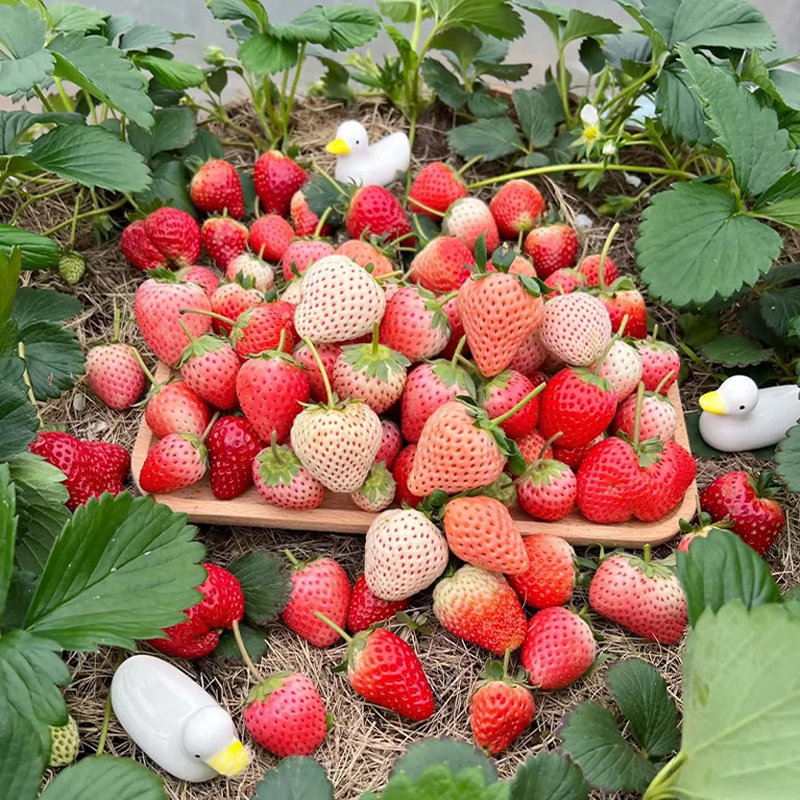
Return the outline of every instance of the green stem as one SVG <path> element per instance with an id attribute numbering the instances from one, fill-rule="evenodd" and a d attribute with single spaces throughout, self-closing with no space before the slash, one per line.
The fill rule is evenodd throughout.
<path id="1" fill-rule="evenodd" d="M 642 85 L 657 75 L 659 70 L 657 66 L 653 66 L 650 70 L 643 75 L 638 79 L 634 81 L 607 102 L 601 111 L 601 116 L 607 114 L 608 110 L 637 90 Z"/>
<path id="2" fill-rule="evenodd" d="M 615 343 L 616 339 L 613 335 L 608 344 L 602 353 L 595 366 L 592 372 L 595 375 L 599 375 L 599 372 Z"/>
<path id="3" fill-rule="evenodd" d="M 451 360 L 451 365 L 454 369 L 457 363 L 466 344 L 467 339 L 466 335 L 462 336 L 457 345 Z"/>
<path id="4" fill-rule="evenodd" d="M 288 136 L 288 128 L 293 110 L 296 94 L 298 89 L 301 71 L 304 63 L 307 43 L 303 42 L 300 47 L 294 79 L 286 106 L 284 120 L 285 124 L 284 131 L 284 137 Z"/>
<path id="5" fill-rule="evenodd" d="M 604 68 L 600 76 L 595 94 L 591 104 L 596 105 L 599 103 L 606 88 L 611 75 L 610 65 L 607 64 Z"/>
<path id="6" fill-rule="evenodd" d="M 599 279 L 599 284 L 601 292 L 605 293 L 607 288 L 605 281 L 605 263 L 613 240 L 620 228 L 620 224 L 617 222 L 612 227 L 604 243 L 600 256 L 600 260 L 598 265 Z"/>
<path id="7" fill-rule="evenodd" d="M 67 95 L 62 82 L 59 77 L 55 77 L 54 81 L 66 111 L 69 112 L 73 111 L 74 109 L 72 102 L 68 95 Z"/>
<path id="8" fill-rule="evenodd" d="M 541 449 L 539 455 L 539 460 L 544 460 L 547 449 L 552 446 L 555 441 L 563 435 L 563 431 L 559 431 L 546 440 Z"/>
<path id="9" fill-rule="evenodd" d="M 573 123 L 569 106 L 569 89 L 567 83 L 567 74 L 564 50 L 564 45 L 558 42 L 558 87 L 567 126 L 568 129 L 572 128 Z"/>
<path id="10" fill-rule="evenodd" d="M 312 341 L 307 337 L 302 340 L 306 345 L 311 353 L 318 367 L 326 391 L 327 401 L 328 408 L 333 408 L 334 404 L 334 397 L 328 376 L 318 352 Z"/>
<path id="11" fill-rule="evenodd" d="M 96 209 L 78 215 L 75 219 L 80 220 L 89 218 L 118 209 L 125 205 L 129 201 L 124 197 L 112 205 L 100 209 Z M 46 237 L 64 228 L 73 224 L 73 219 L 69 219 L 40 234 Z"/>
<path id="12" fill-rule="evenodd" d="M 655 389 L 655 394 L 660 394 L 665 384 L 672 378 L 675 373 L 673 369 L 664 376 L 658 384 Z"/>
<path id="13" fill-rule="evenodd" d="M 333 209 L 330 205 L 325 210 L 320 218 L 312 238 L 316 239 L 320 238 L 323 229 Z"/>
<path id="14" fill-rule="evenodd" d="M 523 408 L 530 401 L 544 390 L 546 384 L 540 384 L 514 406 L 503 414 L 491 420 L 493 427 L 499 426 Z"/>
<path id="15" fill-rule="evenodd" d="M 378 357 L 380 345 L 379 338 L 380 322 L 374 322 L 373 332 L 372 349 L 371 351 L 374 358 Z"/>
<path id="16" fill-rule="evenodd" d="M 415 207 L 419 208 L 429 213 L 441 218 L 445 217 L 445 213 L 427 206 L 415 199 L 411 199 L 411 201 Z"/>
<path id="17" fill-rule="evenodd" d="M 112 335 L 112 343 L 119 343 L 119 337 L 121 321 L 121 313 L 115 301 L 114 306 L 113 328 Z"/>
<path id="18" fill-rule="evenodd" d="M 483 155 L 478 155 L 466 162 L 456 173 L 458 176 L 462 176 L 468 169 L 477 163 L 483 160 Z"/>
<path id="19" fill-rule="evenodd" d="M 504 655 L 503 666 L 503 672 L 504 678 L 508 676 L 508 668 L 510 660 L 511 650 L 507 649 Z"/>
<path id="20" fill-rule="evenodd" d="M 70 231 L 70 245 L 71 249 L 74 249 L 75 245 L 77 231 L 77 227 L 79 216 L 79 212 L 82 205 L 85 191 L 85 188 L 82 187 L 78 193 L 76 198 Z"/>
<path id="21" fill-rule="evenodd" d="M 27 362 L 25 358 L 25 347 L 23 342 L 18 342 L 18 356 L 24 361 L 26 365 L 22 375 L 24 383 L 26 384 L 28 397 L 36 412 L 40 427 L 42 427 L 43 422 L 29 375 L 27 366 Z"/>
<path id="22" fill-rule="evenodd" d="M 311 162 L 315 171 L 332 185 L 341 196 L 348 198 L 349 196 L 347 192 L 341 187 L 337 181 L 333 178 L 315 162 Z"/>
<path id="23" fill-rule="evenodd" d="M 246 648 L 242 638 L 238 620 L 234 619 L 232 624 L 232 628 L 235 639 L 241 655 L 250 672 L 259 684 L 264 683 L 264 679 L 260 672 L 256 667 L 251 658 Z"/>
<path id="24" fill-rule="evenodd" d="M 284 553 L 293 568 L 297 568 L 301 566 L 301 562 L 295 557 L 291 550 L 285 549 Z"/>
<path id="25" fill-rule="evenodd" d="M 641 415 L 645 389 L 644 383 L 640 382 L 637 389 L 636 405 L 635 410 L 635 418 L 633 442 L 634 448 L 637 448 L 640 442 Z"/>
<path id="26" fill-rule="evenodd" d="M 161 384 L 156 379 L 144 362 L 137 348 L 133 348 L 134 357 L 147 378 L 153 387 L 155 393 L 161 389 Z"/>
<path id="27" fill-rule="evenodd" d="M 216 423 L 220 416 L 220 412 L 216 411 L 210 420 L 206 428 L 200 437 L 200 441 L 205 441 L 211 430 Z"/>
<path id="28" fill-rule="evenodd" d="M 350 636 L 341 628 L 319 611 L 314 611 L 315 616 L 335 631 L 348 643 L 352 642 L 352 637 Z"/>
<path id="29" fill-rule="evenodd" d="M 47 111 L 53 113 L 54 109 L 51 104 L 38 85 L 34 83 L 33 89 L 42 104 L 43 108 Z"/>
<path id="30" fill-rule="evenodd" d="M 411 49 L 416 52 L 421 34 L 421 29 L 423 14 L 423 0 L 415 0 L 415 16 L 413 32 L 411 42 Z"/>
<path id="31" fill-rule="evenodd" d="M 76 184 L 73 182 L 68 183 L 38 194 L 32 194 L 17 208 L 9 221 L 9 224 L 14 224 L 28 207 L 39 200 L 48 198 L 72 189 Z"/>
<path id="32" fill-rule="evenodd" d="M 279 466 L 283 464 L 283 459 L 278 448 L 277 441 L 277 432 L 273 429 L 270 442 L 270 446 L 273 458 L 275 462 Z"/>

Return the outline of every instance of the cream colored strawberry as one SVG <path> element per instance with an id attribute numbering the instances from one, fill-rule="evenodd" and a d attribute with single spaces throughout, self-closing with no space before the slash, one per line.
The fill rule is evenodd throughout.
<path id="1" fill-rule="evenodd" d="M 593 366 L 599 376 L 605 378 L 610 384 L 620 402 L 629 397 L 636 389 L 642 377 L 642 363 L 636 349 L 622 339 L 615 339 L 597 370 L 597 364 Z"/>
<path id="2" fill-rule="evenodd" d="M 226 267 L 226 278 L 232 282 L 239 279 L 243 284 L 247 278 L 252 278 L 254 287 L 262 292 L 271 289 L 274 284 L 274 271 L 270 264 L 252 253 L 246 252 L 232 259 Z"/>
<path id="3" fill-rule="evenodd" d="M 542 342 L 549 351 L 562 361 L 573 366 L 586 366 L 598 360 L 610 343 L 612 333 L 610 316 L 601 300 L 586 293 L 578 292 L 569 294 L 555 296 L 545 303 L 544 320 L 540 330 Z"/>

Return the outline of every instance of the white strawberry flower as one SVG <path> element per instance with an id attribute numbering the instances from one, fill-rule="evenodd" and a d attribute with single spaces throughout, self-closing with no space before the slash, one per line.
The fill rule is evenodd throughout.
<path id="1" fill-rule="evenodd" d="M 610 140 L 604 143 L 602 150 L 602 154 L 607 157 L 612 157 L 616 154 L 617 150 L 615 143 Z"/>

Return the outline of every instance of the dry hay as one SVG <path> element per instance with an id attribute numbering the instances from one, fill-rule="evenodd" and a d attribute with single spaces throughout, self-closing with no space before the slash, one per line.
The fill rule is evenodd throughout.
<path id="1" fill-rule="evenodd" d="M 434 718 L 418 725 L 363 703 L 331 668 L 343 659 L 344 646 L 316 650 L 277 622 L 268 629 L 268 651 L 259 666 L 263 673 L 290 668 L 304 672 L 316 683 L 335 724 L 315 757 L 323 764 L 336 788 L 336 800 L 351 800 L 385 785 L 392 763 L 414 742 L 432 736 L 446 736 L 469 741 L 468 704 L 471 688 L 486 658 L 486 654 L 438 629 L 430 636 L 395 628 L 418 650 L 438 702 Z M 72 290 L 84 306 L 81 316 L 71 324 L 86 349 L 110 336 L 115 302 L 123 314 L 122 340 L 143 345 L 133 320 L 133 297 L 141 276 L 125 264 L 116 241 L 92 246 L 90 223 L 78 225 L 78 243 L 89 258 L 88 276 Z M 199 535 L 214 561 L 223 565 L 241 554 L 258 550 L 279 553 L 289 546 L 301 558 L 327 553 L 339 559 L 353 580 L 362 570 L 362 537 L 201 526 Z M 578 702 L 595 699 L 610 704 L 601 667 L 572 687 L 556 693 L 537 693 L 537 714 L 531 729 L 496 763 L 502 777 L 509 777 L 527 755 L 557 746 L 556 733 L 565 713 Z M 110 681 L 120 654 L 106 649 L 98 654 L 73 654 L 68 660 L 74 679 L 66 694 L 71 713 L 77 718 L 83 740 L 82 755 L 93 754 L 97 748 Z M 139 409 L 120 414 L 107 409 L 80 386 L 43 408 L 46 424 L 67 426 L 76 435 L 131 446 L 142 414 Z M 660 669 L 676 699 L 680 698 L 680 649 L 663 647 L 623 633 L 617 626 L 594 618 L 602 660 L 642 656 Z M 231 711 L 245 741 L 252 745 L 241 722 L 241 712 L 251 681 L 244 667 L 204 659 L 195 663 L 174 661 Z M 187 784 L 164 776 L 171 800 L 217 800 L 250 797 L 259 778 L 277 761 L 253 744 L 254 762 L 242 780 Z M 296 140 L 304 157 L 313 156 L 323 168 L 331 164 L 321 145 L 331 138 L 343 114 L 341 107 L 317 101 L 298 110 Z M 544 180 L 540 185 L 571 222 L 581 212 L 596 222 L 584 235 L 586 249 L 598 252 L 611 225 L 597 216 L 591 201 L 567 185 Z M 782 586 L 796 585 L 800 579 L 800 556 L 793 535 L 800 517 L 800 499 L 791 499 L 788 529 L 769 558 Z M 448 155 L 442 129 L 450 122 L 448 113 L 435 109 L 420 121 L 416 165 Z M 26 210 L 19 222 L 38 232 L 71 215 L 75 198 L 66 193 Z M 363 119 L 374 138 L 403 126 L 402 116 L 377 102 L 365 99 L 344 114 Z M 699 485 L 705 485 L 718 474 L 731 469 L 760 467 L 760 463 L 747 454 L 712 460 L 699 459 Z M 635 221 L 625 220 L 610 253 L 623 271 L 634 271 Z M 143 758 L 112 717 L 105 751 Z M 717 384 L 713 375 L 695 371 L 681 388 L 689 408 L 700 393 Z M 673 340 L 677 334 L 674 314 L 666 308 L 650 305 L 651 312 Z M 25 282 L 66 291 L 55 275 L 39 273 L 24 277 Z M 230 109 L 236 123 L 254 127 L 253 113 L 245 103 Z M 251 147 L 231 148 L 232 161 L 251 165 L 255 154 Z M 423 594 L 412 610 L 432 618 L 430 593 Z M 800 251 L 797 236 L 786 240 L 787 256 Z M 0 218 L 8 219 L 10 200 L 0 200 Z M 486 176 L 488 167 L 479 166 L 469 173 L 476 177 Z M 575 607 L 585 603 L 585 590 L 578 590 Z M 660 548 L 657 556 L 669 553 L 669 546 Z M 67 229 L 56 235 L 64 243 Z"/>

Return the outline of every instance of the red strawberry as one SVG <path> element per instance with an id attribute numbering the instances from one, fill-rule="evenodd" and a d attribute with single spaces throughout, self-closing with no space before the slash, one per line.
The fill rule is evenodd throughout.
<path id="1" fill-rule="evenodd" d="M 551 224 L 532 229 L 525 240 L 525 250 L 532 258 L 539 277 L 545 279 L 557 270 L 570 267 L 574 264 L 579 246 L 578 238 L 576 232 L 568 226 L 563 224 Z"/>
<path id="2" fill-rule="evenodd" d="M 202 266 L 194 265 L 184 274 L 182 278 L 184 282 L 196 283 L 202 287 L 209 298 L 215 293 L 219 286 L 219 277 L 210 269 Z"/>
<path id="3" fill-rule="evenodd" d="M 579 615 L 565 608 L 551 606 L 536 613 L 530 621 L 521 656 L 522 663 L 529 672 L 531 684 L 543 690 L 554 690 L 561 689 L 573 683 L 591 667 L 595 660 L 596 644 L 590 627 Z"/>
<path id="4" fill-rule="evenodd" d="M 251 253 L 245 252 L 232 259 L 228 264 L 225 271 L 226 277 L 231 282 L 238 282 L 243 285 L 251 285 L 260 292 L 265 292 L 272 288 L 275 278 L 273 268 L 261 258 Z"/>
<path id="5" fill-rule="evenodd" d="M 297 561 L 290 551 L 285 551 L 293 567 L 291 579 L 292 585 L 289 601 L 280 616 L 284 623 L 293 631 L 316 647 L 327 647 L 337 642 L 341 636 L 316 616 L 314 612 L 320 612 L 340 627 L 345 626 L 350 602 L 351 587 L 348 577 L 337 561 L 327 556 L 305 563 Z"/>
<path id="6" fill-rule="evenodd" d="M 403 442 L 398 425 L 391 420 L 381 419 L 382 431 L 382 436 L 381 445 L 375 458 L 376 463 L 383 462 L 388 470 L 393 470 L 398 455 L 403 446 Z"/>
<path id="7" fill-rule="evenodd" d="M 208 452 L 204 442 L 208 428 L 202 437 L 187 433 L 178 433 L 170 434 L 157 442 L 147 454 L 138 479 L 139 488 L 147 494 L 163 494 L 181 490 L 198 482 L 204 475 L 208 466 Z"/>
<path id="8" fill-rule="evenodd" d="M 291 350 L 294 344 L 294 338 L 291 328 L 292 322 L 290 318 L 291 306 L 283 301 L 258 304 L 241 313 L 232 329 L 230 336 L 239 357 L 244 359 L 252 356 L 256 356 L 269 350 L 280 349 Z M 283 347 L 279 347 L 282 337 L 284 341 Z M 229 324 L 233 320 L 222 320 Z"/>
<path id="9" fill-rule="evenodd" d="M 417 447 L 415 443 L 404 448 L 399 454 L 394 465 L 393 474 L 396 483 L 395 500 L 402 505 L 407 505 L 415 509 L 423 499 L 422 497 L 414 494 L 408 489 L 408 476 L 412 468 Z"/>
<path id="10" fill-rule="evenodd" d="M 242 223 L 229 217 L 210 217 L 204 222 L 201 230 L 202 244 L 205 249 L 219 267 L 224 270 L 233 259 L 246 251 L 249 234 L 247 227 Z"/>
<path id="11" fill-rule="evenodd" d="M 655 391 L 659 386 L 661 394 L 666 394 L 668 390 L 675 382 L 680 372 L 681 362 L 677 350 L 672 345 L 655 339 L 656 332 L 653 337 L 635 343 L 642 362 L 642 381 L 647 391 Z M 664 380 L 671 372 L 671 376 L 665 382 Z"/>
<path id="12" fill-rule="evenodd" d="M 62 432 L 44 432 L 28 447 L 31 452 L 41 457 L 64 473 L 65 477 L 63 483 L 69 494 L 66 507 L 71 511 L 84 504 L 92 497 L 100 497 L 105 491 L 116 495 L 124 491 L 124 482 L 130 469 L 130 457 L 127 451 L 119 445 L 85 441 Z"/>
<path id="13" fill-rule="evenodd" d="M 678 422 L 677 412 L 670 400 L 659 393 L 646 391 L 642 403 L 640 421 L 640 439 L 644 440 L 656 437 L 665 442 L 673 438 Z M 633 394 L 620 404 L 614 422 L 614 429 L 616 433 L 623 432 L 630 440 L 634 437 L 637 403 L 637 397 Z"/>
<path id="14" fill-rule="evenodd" d="M 234 167 L 226 161 L 219 159 L 212 159 L 203 164 L 193 177 L 190 186 L 190 193 L 192 201 L 196 207 L 208 213 L 227 213 L 239 220 L 244 214 L 244 201 L 241 181 L 239 175 Z"/>
<path id="15" fill-rule="evenodd" d="M 624 277 L 616 281 L 605 291 L 598 295 L 606 307 L 612 322 L 612 329 L 621 335 L 637 339 L 645 339 L 647 335 L 647 312 L 644 299 L 630 278 Z M 625 316 L 628 317 L 624 330 L 620 330 Z"/>
<path id="16" fill-rule="evenodd" d="M 189 433 L 200 436 L 207 426 L 211 418 L 211 412 L 207 403 L 188 386 L 184 380 L 172 379 L 163 384 L 156 381 L 148 369 L 147 374 L 152 384 L 152 388 L 145 407 L 145 421 L 152 432 L 158 439 L 173 433 Z"/>
<path id="17" fill-rule="evenodd" d="M 529 568 L 524 574 L 509 577 L 509 581 L 524 604 L 534 608 L 547 608 L 565 605 L 572 596 L 576 580 L 575 553 L 570 544 L 560 537 L 544 533 L 525 537 L 524 542 L 529 558 Z"/>
<path id="18" fill-rule="evenodd" d="M 548 295 L 569 294 L 573 293 L 579 288 L 588 286 L 588 280 L 585 275 L 572 268 L 561 268 L 550 274 L 543 282 L 554 291 L 548 293 Z"/>
<path id="19" fill-rule="evenodd" d="M 308 472 L 294 453 L 287 445 L 277 445 L 277 435 L 273 433 L 271 445 L 263 449 L 252 462 L 252 478 L 261 497 L 272 505 L 291 510 L 308 510 L 319 507 L 325 499 L 325 488 Z"/>
<path id="20" fill-rule="evenodd" d="M 131 264 L 141 270 L 147 270 L 163 268 L 168 266 L 168 260 L 150 240 L 147 234 L 145 220 L 141 219 L 133 222 L 126 227 L 121 236 L 120 245 L 122 253 Z"/>
<path id="21" fill-rule="evenodd" d="M 251 250 L 265 260 L 275 263 L 279 263 L 292 241 L 297 235 L 290 224 L 284 219 L 276 214 L 268 214 L 255 220 L 251 226 L 249 236 L 249 243 Z"/>
<path id="22" fill-rule="evenodd" d="M 718 476 L 700 495 L 701 506 L 715 522 L 728 519 L 734 532 L 738 535 L 760 555 L 764 555 L 771 547 L 785 526 L 786 518 L 784 509 L 774 498 L 776 491 L 773 473 L 750 474 L 745 472 L 735 471 Z"/>
<path id="23" fill-rule="evenodd" d="M 585 293 L 574 293 L 565 295 L 559 295 L 548 300 L 544 309 L 544 319 L 540 331 L 542 343 L 554 356 L 568 364 L 575 366 L 586 366 L 595 362 L 603 355 L 611 342 L 612 330 L 609 316 L 602 302 L 597 298 Z"/>
<path id="24" fill-rule="evenodd" d="M 605 287 L 613 283 L 619 278 L 619 269 L 616 264 L 611 258 L 607 257 L 604 262 L 603 267 L 603 280 L 600 279 L 600 266 L 601 254 L 595 254 L 584 257 L 577 267 L 578 271 L 586 277 L 589 285 Z"/>
<path id="25" fill-rule="evenodd" d="M 408 608 L 408 600 L 390 601 L 383 600 L 374 595 L 368 586 L 363 573 L 357 580 L 353 587 L 347 621 L 347 628 L 351 633 L 355 634 L 373 627 L 378 623 L 392 618 L 396 613 L 404 611 Z"/>
<path id="26" fill-rule="evenodd" d="M 674 570 L 661 562 L 650 561 L 648 549 L 643 559 L 632 555 L 622 554 L 612 556 L 603 561 L 595 574 L 590 587 L 589 600 L 592 609 L 638 635 L 666 644 L 675 644 L 681 640 L 686 625 L 687 613 L 685 596 Z"/>
<path id="27" fill-rule="evenodd" d="M 490 253 L 494 252 L 500 244 L 500 238 L 495 220 L 485 202 L 477 198 L 467 197 L 456 201 L 450 207 L 442 222 L 442 232 L 445 236 L 454 237 L 462 241 L 474 253 L 476 244 L 481 235 L 485 236 L 485 249 Z"/>
<path id="28" fill-rule="evenodd" d="M 563 463 L 552 459 L 540 458 L 531 463 L 517 479 L 516 486 L 517 497 L 522 508 L 535 519 L 550 521 L 556 521 L 564 518 L 573 511 L 577 494 L 577 479 L 570 467 Z"/>
<path id="29" fill-rule="evenodd" d="M 206 442 L 210 459 L 210 482 L 212 493 L 219 499 L 226 500 L 241 496 L 253 483 L 252 466 L 255 456 L 260 452 L 262 445 L 253 427 L 246 418 L 238 416 L 226 416 L 219 419 L 212 427 Z"/>
<path id="30" fill-rule="evenodd" d="M 516 443 L 526 463 L 529 464 L 540 458 L 553 458 L 553 448 L 537 429 L 529 434 L 516 440 Z"/>
<path id="31" fill-rule="evenodd" d="M 229 334 L 234 326 L 219 319 L 219 317 L 227 318 L 235 321 L 245 311 L 263 302 L 263 294 L 254 288 L 247 289 L 237 282 L 231 283 L 222 283 L 210 298 L 212 312 L 219 316 L 212 319 L 212 328 L 216 334 Z"/>
<path id="32" fill-rule="evenodd" d="M 395 269 L 389 256 L 369 242 L 358 239 L 350 239 L 340 244 L 335 253 L 349 258 L 365 268 L 370 267 L 372 276 L 378 278 L 392 273 Z"/>
<path id="33" fill-rule="evenodd" d="M 418 361 L 430 358 L 440 353 L 449 340 L 450 330 L 447 317 L 436 297 L 425 289 L 409 286 L 398 290 L 387 300 L 385 311 L 380 323 L 380 343 L 401 354 L 410 361 Z"/>
<path id="34" fill-rule="evenodd" d="M 447 236 L 440 236 L 431 240 L 412 260 L 410 268 L 410 278 L 424 288 L 434 292 L 449 292 L 457 290 L 471 274 L 468 265 L 474 265 L 474 258 L 472 250 L 458 238 Z"/>
<path id="35" fill-rule="evenodd" d="M 149 214 L 144 221 L 146 234 L 153 246 L 159 251 L 172 263 L 180 267 L 192 266 L 200 255 L 201 247 L 201 241 L 200 230 L 196 221 L 191 215 L 179 209 L 164 207 Z"/>
<path id="36" fill-rule="evenodd" d="M 414 238 L 409 220 L 398 199 L 385 188 L 373 185 L 357 189 L 350 202 L 345 222 L 348 233 L 353 239 L 358 239 L 367 234 L 371 236 L 384 237 L 391 241 L 412 247 Z"/>
<path id="37" fill-rule="evenodd" d="M 305 343 L 301 342 L 295 349 L 293 354 L 296 361 L 305 369 L 309 384 L 311 398 L 317 402 L 323 402 L 327 396 L 325 384 L 316 361 L 310 349 Z M 341 346 L 337 344 L 317 344 L 316 349 L 322 362 L 329 382 L 333 381 L 333 370 L 342 350 Z"/>
<path id="38" fill-rule="evenodd" d="M 303 237 L 316 235 L 325 236 L 330 232 L 330 225 L 324 224 L 321 229 L 317 231 L 320 220 L 317 214 L 310 208 L 305 195 L 300 189 L 292 197 L 290 205 L 290 213 L 292 222 L 297 236 Z"/>
<path id="39" fill-rule="evenodd" d="M 295 274 L 303 274 L 314 264 L 327 256 L 332 255 L 336 252 L 330 242 L 319 239 L 297 239 L 291 243 L 284 253 L 281 263 L 285 281 L 291 281 Z"/>
<path id="40" fill-rule="evenodd" d="M 311 755 L 323 742 L 327 733 L 327 720 L 325 707 L 316 687 L 310 679 L 301 673 L 278 672 L 252 689 L 249 695 L 244 713 L 244 722 L 253 739 L 269 752 L 281 758 Z"/>
<path id="41" fill-rule="evenodd" d="M 433 162 L 426 165 L 419 173 L 413 183 L 409 192 L 409 207 L 412 212 L 422 214 L 435 219 L 445 214 L 450 207 L 455 201 L 468 196 L 468 191 L 459 174 L 444 162 Z"/>
<path id="42" fill-rule="evenodd" d="M 307 173 L 292 160 L 278 151 L 269 151 L 261 155 L 254 167 L 253 177 L 256 193 L 265 212 L 285 217 L 289 211 L 292 197 L 307 181 Z"/>
<path id="43" fill-rule="evenodd" d="M 602 434 L 586 445 L 578 447 L 568 447 L 560 446 L 557 441 L 553 447 L 553 458 L 567 465 L 575 472 L 592 446 L 605 438 L 605 434 Z"/>
<path id="44" fill-rule="evenodd" d="M 190 343 L 183 353 L 178 367 L 185 382 L 194 392 L 213 406 L 223 410 L 229 410 L 237 407 L 236 380 L 240 365 L 239 357 L 228 341 L 211 334 L 206 334 L 197 339 L 186 328 L 186 332 L 190 339 Z"/>
<path id="45" fill-rule="evenodd" d="M 513 678 L 508 677 L 506 666 L 497 662 L 489 662 L 486 666 L 483 680 L 479 682 L 470 702 L 470 724 L 476 743 L 489 755 L 497 755 L 505 750 L 531 725 L 535 712 L 535 705 L 532 693 L 525 683 L 527 676 L 524 671 Z"/>
<path id="46" fill-rule="evenodd" d="M 490 203 L 490 209 L 496 221 L 501 237 L 507 239 L 515 239 L 522 233 L 530 231 L 545 211 L 545 201 L 540 191 L 528 181 L 519 179 L 510 181 L 502 186 L 492 199 Z"/>
<path id="47" fill-rule="evenodd" d="M 486 398 L 483 404 L 484 409 L 491 419 L 500 416 L 516 405 L 535 388 L 533 383 L 522 374 L 513 370 L 505 370 L 491 379 L 481 388 Z M 535 396 L 529 403 L 501 424 L 501 427 L 510 438 L 517 439 L 528 435 L 536 428 L 539 414 L 539 399 Z"/>

